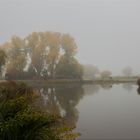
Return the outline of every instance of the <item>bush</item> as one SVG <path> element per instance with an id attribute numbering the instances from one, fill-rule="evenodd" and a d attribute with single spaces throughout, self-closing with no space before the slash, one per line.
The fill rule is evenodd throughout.
<path id="1" fill-rule="evenodd" d="M 58 116 L 52 115 L 49 114 L 38 110 L 33 104 L 34 100 L 36 100 L 36 97 L 38 97 L 36 92 L 35 92 L 29 87 L 22 83 L 20 84 L 13 83 L 9 82 L 11 83 L 2 83 L 0 86 L 0 102 L 1 100 L 0 107 L 0 139 L 3 140 L 63 140 L 71 140 L 78 136 L 78 134 L 72 132 L 73 128 L 68 128 L 70 127 L 66 126 L 62 118 Z"/>

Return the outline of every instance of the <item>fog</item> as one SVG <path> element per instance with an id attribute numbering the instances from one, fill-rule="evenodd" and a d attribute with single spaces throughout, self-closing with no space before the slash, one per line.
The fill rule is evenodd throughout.
<path id="1" fill-rule="evenodd" d="M 122 69 L 127 66 L 131 66 L 133 69 L 133 73 L 140 74 L 139 56 L 140 48 L 140 15 L 139 17 L 140 9 L 140 0 L 0 0 L 0 43 L 3 43 L 11 38 L 12 35 L 17 35 L 23 37 L 34 31 L 53 31 L 57 32 L 68 33 L 74 37 L 77 43 L 78 47 L 78 53 L 77 57 L 81 63 L 86 64 L 92 64 L 96 66 L 102 70 L 111 70 L 113 74 L 121 74 Z"/>

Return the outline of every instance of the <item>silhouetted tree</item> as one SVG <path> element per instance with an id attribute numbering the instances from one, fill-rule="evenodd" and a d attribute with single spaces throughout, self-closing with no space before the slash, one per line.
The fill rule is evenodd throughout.
<path id="1" fill-rule="evenodd" d="M 99 69 L 95 66 L 91 65 L 84 65 L 83 68 L 83 78 L 86 79 L 93 79 L 96 75 L 100 74 L 100 73 Z"/>
<path id="2" fill-rule="evenodd" d="M 122 70 L 124 71 L 122 71 L 124 76 L 132 76 L 132 68 L 131 67 L 127 67 Z"/>
<path id="3" fill-rule="evenodd" d="M 104 78 L 110 78 L 112 74 L 110 71 L 106 70 L 106 71 L 101 72 L 101 77 Z"/>

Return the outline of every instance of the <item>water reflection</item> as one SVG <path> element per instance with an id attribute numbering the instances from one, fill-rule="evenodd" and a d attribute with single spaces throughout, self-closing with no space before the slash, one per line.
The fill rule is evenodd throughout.
<path id="1" fill-rule="evenodd" d="M 124 83 L 122 86 L 124 89 L 130 92 L 133 90 L 133 86 L 132 83 Z"/>
<path id="2" fill-rule="evenodd" d="M 111 83 L 104 83 L 100 85 L 102 86 L 101 87 L 104 89 L 108 90 L 112 88 L 113 86 L 113 84 Z"/>
<path id="3" fill-rule="evenodd" d="M 48 112 L 52 114 L 54 114 L 61 115 L 69 125 L 73 127 L 77 125 L 76 124 L 78 120 L 79 114 L 77 109 L 76 108 L 77 105 L 82 98 L 83 98 L 84 94 L 84 90 L 82 86 L 83 85 L 76 84 L 74 85 L 66 85 L 52 86 L 40 88 L 38 88 L 39 93 L 40 91 L 41 97 L 39 103 L 41 107 L 41 109 L 43 109 Z"/>
<path id="4" fill-rule="evenodd" d="M 95 103 L 94 108 L 96 110 L 91 110 L 94 112 L 95 112 L 93 116 L 94 116 L 96 120 L 97 113 L 99 113 L 99 111 L 102 115 L 98 116 L 100 117 L 104 115 L 104 110 L 100 112 L 105 106 L 110 103 L 112 105 L 107 107 L 109 108 L 116 103 L 116 109 L 119 104 L 120 100 L 120 98 L 119 94 L 123 94 L 122 97 L 127 95 L 122 92 L 129 91 L 133 92 L 134 88 L 133 84 L 130 84 L 114 85 L 110 83 L 107 84 L 96 85 L 87 85 L 75 84 L 67 85 L 69 84 L 63 85 L 54 85 L 42 87 L 38 87 L 38 91 L 40 92 L 41 96 L 40 100 L 38 101 L 42 109 L 52 114 L 54 114 L 61 115 L 69 126 L 74 127 L 76 127 L 78 122 L 79 122 L 79 111 L 77 107 L 80 103 L 82 101 L 86 98 L 83 97 L 87 96 L 89 99 L 90 97 L 89 96 L 91 96 L 93 102 Z M 96 94 L 100 96 L 98 96 L 98 100 L 101 99 L 102 101 L 103 102 L 97 101 L 97 103 L 94 99 L 94 95 Z M 95 105 L 100 104 L 98 103 L 104 104 L 101 109 L 98 105 L 96 109 L 96 106 Z M 88 104 L 88 108 L 84 107 L 82 110 L 83 112 L 85 111 L 84 109 L 90 110 L 91 106 L 90 108 Z M 138 94 L 140 94 L 140 86 L 137 90 Z M 117 88 L 120 89 L 116 91 L 118 92 L 115 91 L 117 86 Z M 112 93 L 110 94 L 103 94 L 104 93 Z M 137 94 L 131 94 L 133 95 L 131 96 L 135 95 Z M 126 97 L 122 99 L 125 99 L 126 101 Z M 108 101 L 104 102 L 106 101 L 104 100 L 110 100 Z M 135 93 L 136 93 L 136 89 L 135 88 Z M 102 94 L 98 94 L 98 93 L 102 93 Z M 88 120 L 84 119 L 88 122 Z M 111 90 L 112 88 L 113 90 L 113 91 Z M 112 113 L 115 114 L 115 113 L 116 112 Z M 92 118 L 93 120 L 95 119 L 93 118 Z M 108 122 L 110 120 L 109 118 Z M 114 101 L 117 100 L 119 101 Z"/>
<path id="5" fill-rule="evenodd" d="M 54 85 L 43 87 L 39 87 L 37 88 L 39 92 L 41 95 L 41 97 L 38 102 L 40 104 L 41 108 L 48 112 L 52 114 L 55 114 L 63 116 L 67 121 L 68 122 L 70 122 L 70 124 L 75 124 L 78 119 L 78 112 L 76 108 L 76 107 L 81 99 L 86 95 L 92 95 L 100 92 L 101 89 L 110 90 L 112 87 L 113 89 L 113 84 L 109 83 L 97 85 L 87 85 L 75 84 L 67 85 L 69 84 L 63 85 Z M 123 88 L 128 91 L 132 91 L 133 87 L 134 86 L 130 83 L 127 83 L 122 85 Z M 137 90 L 138 94 L 140 94 L 140 86 Z"/>
<path id="6" fill-rule="evenodd" d="M 140 96 L 140 85 L 137 90 L 137 92 Z"/>
<path id="7" fill-rule="evenodd" d="M 100 85 L 83 85 L 84 93 L 84 95 L 91 95 L 99 92 L 101 87 Z"/>

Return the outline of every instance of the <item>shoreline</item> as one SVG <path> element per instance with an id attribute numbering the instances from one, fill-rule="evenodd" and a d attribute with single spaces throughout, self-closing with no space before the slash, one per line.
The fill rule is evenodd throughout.
<path id="1" fill-rule="evenodd" d="M 17 82 L 15 83 L 22 82 L 29 84 L 27 85 L 36 86 L 40 86 L 55 85 L 70 84 L 118 84 L 129 83 L 136 84 L 138 79 L 139 78 L 128 78 L 126 79 L 102 79 L 88 80 L 72 79 L 55 79 L 51 80 L 53 79 L 49 80 L 0 80 L 0 83 L 7 82 Z"/>

